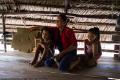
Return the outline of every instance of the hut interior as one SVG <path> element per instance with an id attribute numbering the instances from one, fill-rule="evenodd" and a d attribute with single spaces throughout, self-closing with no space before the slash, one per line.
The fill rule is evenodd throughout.
<path id="1" fill-rule="evenodd" d="M 67 80 L 71 79 L 76 80 L 120 80 L 120 43 L 120 0 L 0 0 L 0 80 L 4 79 L 19 80 L 17 79 L 23 80 L 21 79 L 30 80 Z M 39 68 L 35 68 L 29 65 L 29 63 L 32 59 L 34 54 L 35 44 L 34 38 L 37 34 L 39 31 L 30 32 L 29 33 L 28 28 L 34 27 L 38 27 L 42 28 L 46 26 L 49 27 L 56 27 L 56 25 L 57 15 L 61 13 L 65 13 L 70 20 L 70 21 L 67 26 L 74 30 L 78 43 L 78 49 L 77 54 L 83 54 L 84 46 L 83 40 L 87 38 L 87 30 L 94 27 L 98 27 L 100 30 L 100 39 L 102 47 L 102 57 L 98 60 L 98 64 L 96 67 L 88 69 L 82 70 L 72 73 L 65 72 L 61 72 L 56 69 L 43 67 Z M 57 54 L 58 52 L 56 49 L 55 53 Z"/>

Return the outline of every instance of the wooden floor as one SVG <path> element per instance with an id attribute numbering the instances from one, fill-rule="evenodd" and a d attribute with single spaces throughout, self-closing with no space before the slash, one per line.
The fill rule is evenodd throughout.
<path id="1" fill-rule="evenodd" d="M 61 72 L 56 69 L 43 67 L 39 68 L 35 68 L 30 65 L 29 64 L 29 63 L 32 59 L 33 58 L 33 54 L 29 54 L 16 51 L 12 52 L 4 53 L 0 53 L 0 80 L 120 80 L 120 62 L 112 60 L 114 59 L 112 58 L 108 58 L 102 57 L 99 61 L 98 66 L 93 68 L 81 70 L 78 71 L 73 73 Z M 116 79 L 109 79 L 111 78 L 118 78 Z"/>

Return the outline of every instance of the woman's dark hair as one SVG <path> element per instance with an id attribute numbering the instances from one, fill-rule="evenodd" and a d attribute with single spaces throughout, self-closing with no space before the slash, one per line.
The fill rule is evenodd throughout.
<path id="1" fill-rule="evenodd" d="M 87 31 L 93 33 L 95 36 L 96 34 L 96 36 L 99 41 L 100 37 L 100 31 L 98 27 L 93 27 L 95 28 L 91 28 Z"/>
<path id="2" fill-rule="evenodd" d="M 68 17 L 64 14 L 59 14 L 59 16 L 66 25 L 69 21 Z"/>

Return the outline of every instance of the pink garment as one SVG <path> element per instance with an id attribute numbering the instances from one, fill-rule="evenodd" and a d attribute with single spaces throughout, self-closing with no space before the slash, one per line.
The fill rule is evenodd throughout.
<path id="1" fill-rule="evenodd" d="M 85 55 L 89 58 L 93 58 L 92 43 L 87 39 L 85 41 Z M 99 44 L 99 49 L 98 47 L 99 51 L 98 49 L 99 53 L 96 53 L 98 54 L 94 56 L 97 61 L 100 57 L 102 53 L 101 52 L 101 47 L 99 43 L 98 46 Z"/>

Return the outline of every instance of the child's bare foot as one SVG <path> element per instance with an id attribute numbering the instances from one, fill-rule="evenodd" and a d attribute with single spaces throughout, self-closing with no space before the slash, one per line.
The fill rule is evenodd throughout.
<path id="1" fill-rule="evenodd" d="M 33 61 L 28 64 L 32 65 L 36 64 L 36 61 Z"/>
<path id="2" fill-rule="evenodd" d="M 40 67 L 44 66 L 44 63 L 40 61 L 41 62 L 36 62 L 38 63 L 34 64 L 34 67 L 37 67 L 35 68 Z"/>

